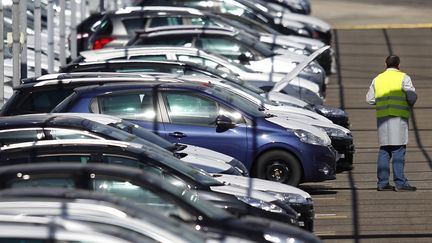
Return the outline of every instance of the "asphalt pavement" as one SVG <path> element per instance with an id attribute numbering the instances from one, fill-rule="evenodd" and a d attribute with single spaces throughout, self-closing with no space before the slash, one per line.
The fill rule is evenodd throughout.
<path id="1" fill-rule="evenodd" d="M 383 28 L 387 20 L 378 15 L 375 19 L 359 19 L 345 15 L 345 21 L 341 22 L 335 18 L 327 16 L 327 21 L 332 20 L 337 27 L 348 22 L 365 28 L 340 28 L 333 31 L 333 47 L 336 52 L 337 73 L 330 76 L 326 104 L 343 108 L 349 113 L 356 150 L 353 171 L 338 174 L 336 180 L 323 183 L 312 183 L 301 186 L 311 194 L 315 202 L 316 217 L 315 222 L 315 233 L 327 242 L 432 242 L 432 208 L 430 203 L 432 199 L 432 69 L 432 28 L 399 27 Z M 374 107 L 365 103 L 365 95 L 372 79 L 383 70 L 385 57 L 390 54 L 398 54 L 401 58 L 401 69 L 411 76 L 419 97 L 410 119 L 409 140 L 405 172 L 411 184 L 418 187 L 417 192 L 376 192 L 376 163 L 378 148 Z M 342 3 L 347 4 L 364 4 L 370 7 L 379 6 L 390 1 L 371 1 L 313 0 L 313 15 L 323 14 L 316 8 L 323 5 L 345 7 Z M 422 11 L 431 10 L 429 1 L 407 1 L 405 8 L 407 12 L 419 9 L 417 3 L 424 2 Z M 432 22 L 431 15 L 424 18 L 418 18 L 418 23 Z M 361 14 L 362 10 L 356 9 L 363 18 L 369 17 Z M 400 6 L 401 1 L 396 0 L 394 5 Z M 407 24 L 407 22 L 401 21 L 397 24 Z M 345 9 L 335 9 L 340 13 Z"/>

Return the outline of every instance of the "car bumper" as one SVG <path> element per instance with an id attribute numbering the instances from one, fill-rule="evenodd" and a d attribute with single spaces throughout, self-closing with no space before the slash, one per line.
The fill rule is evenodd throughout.
<path id="1" fill-rule="evenodd" d="M 346 138 L 332 138 L 332 145 L 339 155 L 339 159 L 337 161 L 336 165 L 337 171 L 343 171 L 345 170 L 341 168 L 343 168 L 347 165 L 352 165 L 353 163 L 353 156 L 355 152 L 355 148 L 352 137 L 348 137 Z"/>
<path id="2" fill-rule="evenodd" d="M 336 157 L 337 153 L 332 146 L 322 146 L 307 144 L 302 152 L 303 157 L 302 162 L 304 171 L 304 175 L 303 182 L 318 182 L 328 180 L 334 180 L 336 171 Z"/>
<path id="3" fill-rule="evenodd" d="M 298 220 L 299 226 L 311 232 L 313 232 L 314 224 L 315 211 L 314 210 L 312 199 L 308 198 L 306 203 L 305 204 L 291 203 L 290 205 L 299 215 Z"/>

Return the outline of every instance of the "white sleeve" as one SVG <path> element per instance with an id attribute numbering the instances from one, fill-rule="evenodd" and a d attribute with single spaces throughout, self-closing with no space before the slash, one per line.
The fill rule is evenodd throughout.
<path id="1" fill-rule="evenodd" d="M 417 99 L 417 95 L 415 89 L 415 87 L 413 86 L 411 78 L 407 75 L 405 75 L 402 85 L 403 86 L 402 89 L 406 92 L 407 98 L 407 102 L 412 106 L 416 103 Z"/>
<path id="2" fill-rule="evenodd" d="M 366 102 L 369 104 L 374 105 L 375 103 L 375 87 L 374 89 L 375 78 L 372 82 L 366 95 Z"/>

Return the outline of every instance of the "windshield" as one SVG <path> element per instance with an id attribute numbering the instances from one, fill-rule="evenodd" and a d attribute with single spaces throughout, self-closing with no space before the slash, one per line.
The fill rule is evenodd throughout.
<path id="1" fill-rule="evenodd" d="M 234 94 L 236 94 L 236 92 L 232 90 L 236 90 L 236 89 L 240 90 L 250 96 L 251 96 L 259 102 L 260 106 L 262 106 L 265 104 L 274 106 L 278 106 L 279 105 L 275 102 L 270 100 L 265 97 L 262 96 L 257 93 L 250 90 L 240 85 L 236 84 L 231 84 L 229 85 L 233 88 L 229 89 L 226 89 L 230 92 Z M 224 83 L 226 82 L 222 81 L 220 82 Z"/>
<path id="2" fill-rule="evenodd" d="M 127 142 L 135 143 L 157 151 L 161 153 L 166 153 L 166 151 L 157 145 L 139 137 L 135 135 L 116 128 L 86 119 L 71 119 L 71 117 L 57 117 L 51 121 L 53 124 L 66 125 L 72 126 L 78 128 L 88 130 L 98 134 L 101 134 L 112 139 Z"/>
<path id="3" fill-rule="evenodd" d="M 191 180 L 198 185 L 206 187 L 213 186 L 219 186 L 224 184 L 222 183 L 212 177 L 211 175 L 204 171 L 190 166 L 184 162 L 173 156 L 165 156 L 162 154 L 152 151 L 146 151 L 145 156 L 150 158 L 163 164 L 187 177 Z"/>
<path id="4" fill-rule="evenodd" d="M 213 95 L 233 105 L 242 111 L 248 114 L 249 115 L 256 117 L 265 117 L 266 115 L 262 112 L 260 112 L 260 108 L 258 105 L 254 104 L 248 100 L 236 94 L 230 92 L 226 92 L 226 90 L 220 87 L 212 85 L 212 86 L 206 89 L 205 92 Z"/>
<path id="5" fill-rule="evenodd" d="M 125 120 L 120 121 L 122 122 L 108 124 L 109 125 L 122 130 L 126 132 L 130 133 L 142 139 L 144 139 L 165 149 L 168 150 L 172 151 L 172 149 L 176 146 L 170 142 L 151 132 L 146 130 L 143 128 L 135 124 Z"/>
<path id="6" fill-rule="evenodd" d="M 274 56 L 275 54 L 272 50 L 268 48 L 263 44 L 256 38 L 255 38 L 249 34 L 244 33 L 246 32 L 241 32 L 236 35 L 236 39 L 245 44 L 252 47 L 255 51 L 259 53 L 262 57 L 258 57 L 258 60 L 264 58 L 268 58 Z"/>

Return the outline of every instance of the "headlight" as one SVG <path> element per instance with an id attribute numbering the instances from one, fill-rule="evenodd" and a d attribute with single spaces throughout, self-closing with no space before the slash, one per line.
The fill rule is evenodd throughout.
<path id="1" fill-rule="evenodd" d="M 259 208 L 263 210 L 278 213 L 285 213 L 285 210 L 274 204 L 273 203 L 265 202 L 261 200 L 249 197 L 243 196 L 237 196 L 238 199 L 246 203 L 251 206 Z"/>
<path id="2" fill-rule="evenodd" d="M 323 115 L 336 116 L 348 116 L 348 114 L 344 111 L 342 109 L 331 107 L 319 105 L 317 105 L 314 107 L 317 112 Z"/>
<path id="3" fill-rule="evenodd" d="M 306 36 L 310 37 L 311 35 L 308 30 L 299 28 L 299 29 L 296 30 L 296 31 L 299 35 Z"/>
<path id="4" fill-rule="evenodd" d="M 324 127 L 316 126 L 324 130 L 328 135 L 328 136 L 333 137 L 346 137 L 349 135 L 343 131 L 343 130 L 335 128 L 328 127 Z"/>
<path id="5" fill-rule="evenodd" d="M 236 159 L 233 159 L 230 161 L 226 163 L 230 165 L 233 167 L 243 176 L 244 176 L 248 177 L 249 175 L 247 168 L 245 167 L 243 163 Z"/>
<path id="6" fill-rule="evenodd" d="M 311 54 L 310 52 L 304 49 L 297 48 L 293 47 L 288 47 L 287 49 L 288 51 L 296 53 L 296 54 L 308 56 Z"/>
<path id="7" fill-rule="evenodd" d="M 309 203 L 306 198 L 298 194 L 292 193 L 282 193 L 271 191 L 266 191 L 266 193 L 268 193 L 272 195 L 279 200 L 285 203 L 294 204 L 309 204 Z"/>
<path id="8" fill-rule="evenodd" d="M 289 132 L 293 132 L 302 142 L 315 145 L 327 146 L 331 144 L 331 141 L 326 139 L 321 138 L 307 131 L 301 129 L 297 129 L 293 130 L 292 129 L 288 129 Z"/>
<path id="9" fill-rule="evenodd" d="M 264 236 L 265 240 L 275 243 L 303 243 L 303 241 L 297 239 L 290 236 L 278 233 L 270 232 L 269 233 L 265 233 Z"/>

